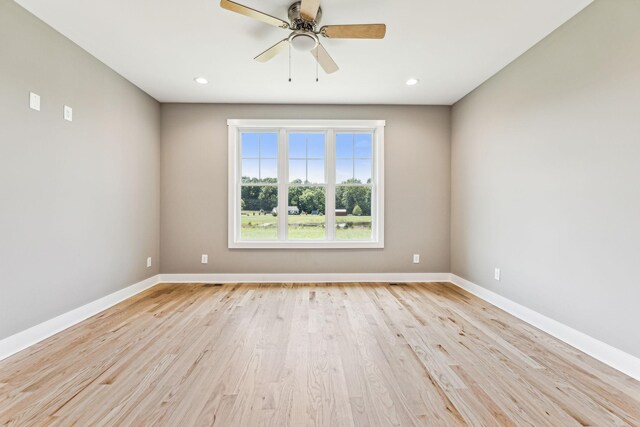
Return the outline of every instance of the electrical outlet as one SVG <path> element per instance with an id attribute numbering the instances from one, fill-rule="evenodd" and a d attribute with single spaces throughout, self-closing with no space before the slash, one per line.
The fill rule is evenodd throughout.
<path id="1" fill-rule="evenodd" d="M 501 271 L 499 268 L 495 268 L 494 272 L 494 276 L 495 280 L 500 281 Z"/>
<path id="2" fill-rule="evenodd" d="M 208 256 L 207 254 L 203 254 L 201 258 L 201 263 L 203 264 L 207 264 L 208 262 Z"/>
<path id="3" fill-rule="evenodd" d="M 415 264 L 419 264 L 420 262 L 420 255 L 418 254 L 414 254 L 413 257 L 413 263 Z"/>
<path id="4" fill-rule="evenodd" d="M 148 257 L 147 260 L 147 268 L 152 266 L 152 257 Z"/>
<path id="5" fill-rule="evenodd" d="M 63 110 L 63 114 L 64 120 L 71 122 L 73 121 L 73 109 L 70 107 L 66 105 L 65 105 Z"/>
<path id="6" fill-rule="evenodd" d="M 40 111 L 40 97 L 39 95 L 32 92 L 30 92 L 30 108 L 36 111 Z"/>

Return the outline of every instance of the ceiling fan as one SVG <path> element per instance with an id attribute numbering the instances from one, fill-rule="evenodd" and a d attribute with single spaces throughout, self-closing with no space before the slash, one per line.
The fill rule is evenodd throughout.
<path id="1" fill-rule="evenodd" d="M 288 10 L 288 15 L 290 23 L 278 18 L 229 0 L 221 0 L 220 7 L 278 27 L 292 31 L 290 35 L 254 58 L 258 62 L 267 62 L 288 47 L 291 46 L 298 50 L 311 52 L 313 56 L 327 74 L 335 73 L 338 69 L 337 65 L 319 41 L 319 35 L 328 38 L 351 39 L 383 39 L 386 32 L 386 24 L 329 25 L 318 28 L 322 13 L 319 0 L 303 0 L 293 3 Z"/>

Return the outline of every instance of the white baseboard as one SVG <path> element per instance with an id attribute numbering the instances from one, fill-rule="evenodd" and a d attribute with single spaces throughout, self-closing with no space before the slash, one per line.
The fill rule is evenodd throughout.
<path id="1" fill-rule="evenodd" d="M 0 361 L 55 334 L 76 324 L 116 304 L 141 292 L 159 283 L 159 274 L 149 278 L 70 311 L 1 340 L 0 341 Z"/>
<path id="2" fill-rule="evenodd" d="M 451 274 L 450 281 L 457 286 L 503 310 L 564 342 L 635 379 L 640 380 L 640 359 L 612 346 L 574 329 L 564 324 L 543 315 L 489 290 L 473 283 L 454 274 Z"/>
<path id="3" fill-rule="evenodd" d="M 160 283 L 316 283 L 361 282 L 365 283 L 378 282 L 450 282 L 450 273 L 326 273 L 255 274 L 160 274 Z"/>
<path id="4" fill-rule="evenodd" d="M 4 359 L 151 287 L 159 283 L 327 283 L 350 282 L 450 282 L 478 297 L 576 348 L 610 366 L 640 381 L 640 359 L 574 329 L 458 276 L 447 273 L 343 273 L 335 274 L 315 273 L 313 274 L 162 274 L 156 275 L 116 292 L 6 338 L 0 341 L 0 360 Z"/>

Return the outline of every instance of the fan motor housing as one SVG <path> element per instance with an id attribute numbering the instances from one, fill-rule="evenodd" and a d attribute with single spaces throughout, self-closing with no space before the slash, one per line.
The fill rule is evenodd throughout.
<path id="1" fill-rule="evenodd" d="M 322 10 L 320 6 L 314 21 L 310 21 L 303 19 L 300 12 L 301 10 L 301 1 L 297 1 L 290 6 L 288 10 L 288 16 L 291 23 L 291 28 L 295 30 L 300 30 L 315 31 L 315 30 L 321 19 L 322 15 Z"/>

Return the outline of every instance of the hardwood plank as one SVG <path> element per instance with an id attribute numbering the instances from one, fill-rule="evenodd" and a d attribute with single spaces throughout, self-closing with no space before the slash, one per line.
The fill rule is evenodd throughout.
<path id="1" fill-rule="evenodd" d="M 640 426 L 640 383 L 452 285 L 444 283 L 390 285 L 386 284 L 227 284 L 220 286 L 197 284 L 160 284 L 40 343 L 0 363 L 0 425 L 79 425 L 112 426 L 143 425 L 298 426 L 309 425 L 346 426 L 427 425 L 431 426 L 482 425 L 578 426 L 583 425 Z"/>

